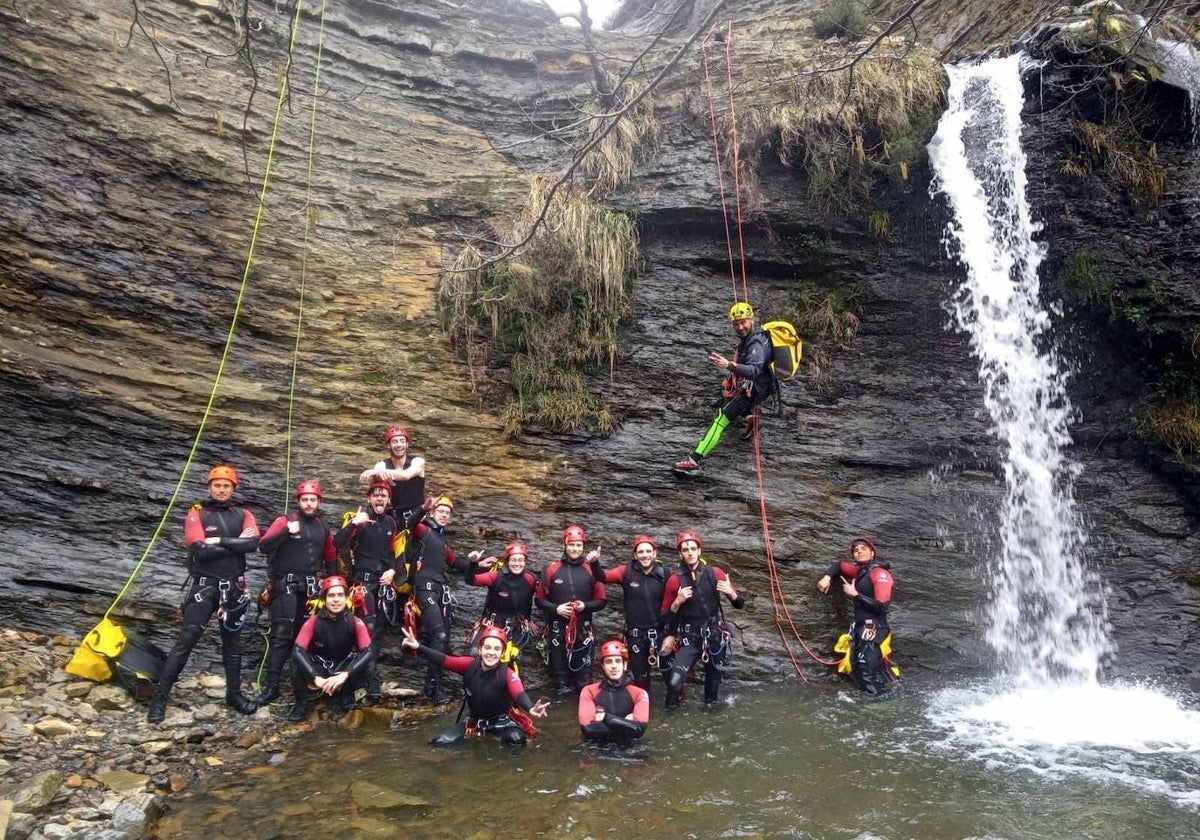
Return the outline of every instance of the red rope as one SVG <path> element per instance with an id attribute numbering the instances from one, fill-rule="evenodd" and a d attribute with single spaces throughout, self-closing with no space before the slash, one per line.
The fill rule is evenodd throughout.
<path id="1" fill-rule="evenodd" d="M 725 58 L 732 153 L 733 184 L 739 261 L 743 293 L 738 295 L 738 267 L 734 261 L 733 238 L 722 162 L 723 158 L 715 109 L 715 99 L 707 50 L 716 29 L 715 25 L 704 38 L 701 45 L 717 169 L 717 175 L 734 299 L 749 301 L 749 293 L 743 230 L 744 221 L 740 196 L 740 155 L 736 108 L 733 94 L 732 55 L 733 29 L 731 20 L 725 27 Z M 785 651 L 797 676 L 809 682 L 793 649 L 793 639 L 814 661 L 824 665 L 837 665 L 837 660 L 826 660 L 817 655 L 805 642 L 792 618 L 774 557 L 765 494 L 757 407 L 754 411 L 754 444 L 760 515 L 773 611 L 773 618 Z"/>

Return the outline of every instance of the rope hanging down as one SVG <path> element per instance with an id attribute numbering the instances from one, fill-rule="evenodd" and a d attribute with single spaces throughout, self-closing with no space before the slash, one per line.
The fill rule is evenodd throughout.
<path id="1" fill-rule="evenodd" d="M 715 25 L 709 30 L 701 44 L 718 182 L 734 301 L 740 300 L 749 301 L 749 295 L 743 231 L 744 223 L 740 191 L 740 155 L 736 108 L 733 94 L 732 57 L 733 29 L 730 21 L 723 26 L 724 52 L 731 150 L 725 156 L 721 146 L 708 50 L 719 28 Z M 836 661 L 823 659 L 812 650 L 802 637 L 792 618 L 773 554 L 763 476 L 763 466 L 759 425 L 755 407 L 753 435 L 758 491 L 759 509 L 773 610 L 773 618 L 782 643 L 796 674 L 803 680 L 808 681 L 793 650 L 793 640 L 815 661 L 823 665 L 837 665 Z M 731 162 L 736 225 L 731 225 L 725 178 L 722 163 L 726 158 Z M 733 233 L 736 229 L 738 264 L 734 260 Z M 741 294 L 737 293 L 740 270 Z M 792 638 L 785 631 L 785 622 Z"/>
<path id="2" fill-rule="evenodd" d="M 195 434 L 187 457 L 165 509 L 146 546 L 125 583 L 101 619 L 106 621 L 126 594 L 155 545 L 176 505 L 186 479 L 194 460 L 213 410 L 227 363 L 242 310 L 261 224 L 287 88 L 287 82 L 301 14 L 302 0 L 297 0 L 293 19 L 285 69 L 282 74 L 267 159 L 248 251 L 232 316 L 217 370 L 203 414 Z"/>

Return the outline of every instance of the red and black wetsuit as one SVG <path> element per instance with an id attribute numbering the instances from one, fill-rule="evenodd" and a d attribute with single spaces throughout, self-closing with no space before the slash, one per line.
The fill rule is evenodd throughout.
<path id="1" fill-rule="evenodd" d="M 688 673 L 706 652 L 704 702 L 710 704 L 717 702 L 728 640 L 723 624 L 720 600 L 721 596 L 716 587 L 718 581 L 728 579 L 724 571 L 701 560 L 694 571 L 684 564 L 668 578 L 664 590 L 661 608 L 666 620 L 666 632 L 677 639 L 677 648 L 669 671 L 666 707 L 671 708 L 679 705 Z M 694 594 L 675 613 L 670 609 L 680 589 L 691 585 Z M 741 609 L 745 603 L 740 593 L 729 601 L 734 608 Z"/>
<path id="2" fill-rule="evenodd" d="M 888 692 L 894 679 L 889 663 L 883 656 L 881 645 L 890 634 L 888 613 L 892 599 L 894 580 L 890 572 L 890 563 L 873 558 L 869 562 L 861 565 L 846 561 L 834 562 L 825 572 L 832 578 L 842 577 L 853 582 L 858 595 L 852 599 L 854 613 L 851 629 L 851 677 L 857 687 L 868 694 L 876 695 Z"/>
<path id="3" fill-rule="evenodd" d="M 558 690 L 563 693 L 581 689 L 590 678 L 593 661 L 593 640 L 592 615 L 605 607 L 607 600 L 604 585 L 595 580 L 591 566 L 582 559 L 571 561 L 564 555 L 563 559 L 551 564 L 540 578 L 535 596 L 536 603 L 548 620 L 549 670 Z M 556 612 L 558 606 L 576 600 L 584 602 L 584 609 L 575 614 L 573 623 Z"/>
<path id="4" fill-rule="evenodd" d="M 306 516 L 299 513 L 292 513 L 275 519 L 260 541 L 259 551 L 269 556 L 268 573 L 270 582 L 269 607 L 271 627 L 265 684 L 270 692 L 277 689 L 286 663 L 291 656 L 293 642 L 307 612 L 307 601 L 317 593 L 319 577 L 336 572 L 337 555 L 332 532 L 319 515 Z M 297 533 L 290 533 L 288 526 L 290 522 L 298 522 L 300 527 Z"/>
<path id="5" fill-rule="evenodd" d="M 461 739 L 465 734 L 465 727 L 470 726 L 479 732 L 494 735 L 506 744 L 523 745 L 527 740 L 526 733 L 511 717 L 512 708 L 516 706 L 527 713 L 534 705 L 517 673 L 504 664 L 485 670 L 479 657 L 449 656 L 421 644 L 417 652 L 438 667 L 462 675 L 469 717 L 464 725 L 458 725 L 440 734 L 430 742 L 437 745 L 448 745 Z"/>
<path id="6" fill-rule="evenodd" d="M 425 516 L 412 530 L 409 544 L 416 546 L 411 574 L 413 597 L 420 611 L 419 638 L 422 643 L 439 652 L 446 653 L 449 648 L 449 632 L 453 616 L 451 596 L 446 583 L 447 570 L 465 571 L 470 563 L 457 560 L 452 549 L 446 541 L 443 528 L 430 516 Z M 430 663 L 427 673 L 424 691 L 431 699 L 440 697 L 441 667 Z"/>
<path id="7" fill-rule="evenodd" d="M 629 667 L 634 684 L 649 691 L 651 679 L 651 659 L 657 659 L 663 633 L 663 619 L 661 607 L 667 574 L 663 565 L 656 560 L 648 571 L 635 560 L 622 566 L 605 571 L 605 583 L 622 585 L 625 623 L 624 634 L 630 653 Z"/>
<path id="8" fill-rule="evenodd" d="M 334 695 L 336 701 L 343 707 L 352 705 L 355 689 L 369 671 L 374 657 L 370 634 L 364 622 L 347 609 L 335 615 L 323 609 L 304 622 L 296 638 L 293 654 L 293 686 L 297 704 L 308 704 L 320 693 L 309 689 L 309 682 L 319 676 L 326 677 L 343 672 L 349 672 L 350 676 Z"/>
<path id="9" fill-rule="evenodd" d="M 183 627 L 165 661 L 157 689 L 162 698 L 166 698 L 213 614 L 223 610 L 220 626 L 223 664 L 226 675 L 228 693 L 240 695 L 242 646 L 240 634 L 249 603 L 244 576 L 246 568 L 246 554 L 257 549 L 259 542 L 259 527 L 250 511 L 230 503 L 220 503 L 210 500 L 189 512 L 184 525 L 192 584 L 181 607 Z M 220 538 L 217 544 L 207 544 L 205 539 Z"/>
<path id="10" fill-rule="evenodd" d="M 361 524 L 348 523 L 334 534 L 334 544 L 338 549 L 349 548 L 351 560 L 351 584 L 363 586 L 366 595 L 362 614 L 374 638 L 380 635 L 387 620 L 380 610 L 380 576 L 389 569 L 403 578 L 395 550 L 397 536 L 400 529 L 396 520 L 386 512 L 375 518 L 373 511 L 367 511 L 369 519 Z"/>
<path id="11" fill-rule="evenodd" d="M 534 597 L 537 585 L 537 576 L 527 570 L 514 575 L 506 569 L 496 568 L 481 573 L 473 563 L 466 570 L 465 579 L 468 584 L 488 588 L 481 616 L 480 632 L 484 626 L 492 625 L 504 628 L 507 636 L 519 648 L 525 644 L 520 640 L 526 629 L 531 616 Z"/>
<path id="12" fill-rule="evenodd" d="M 643 736 L 649 720 L 650 698 L 646 690 L 632 683 L 631 674 L 627 673 L 615 683 L 606 678 L 585 686 L 580 695 L 578 710 L 578 720 L 584 739 L 590 741 L 626 743 Z M 600 708 L 605 712 L 603 721 L 595 721 L 595 711 Z"/>

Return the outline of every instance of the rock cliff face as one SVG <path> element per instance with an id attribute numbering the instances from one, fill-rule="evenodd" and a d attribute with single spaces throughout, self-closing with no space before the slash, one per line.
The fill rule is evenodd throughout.
<path id="1" fill-rule="evenodd" d="M 661 145 L 615 202 L 640 216 L 646 265 L 636 289 L 637 310 L 612 379 L 595 385 L 626 420 L 612 439 L 533 433 L 511 443 L 436 326 L 431 297 L 437 269 L 461 231 L 478 232 L 481 217 L 519 202 L 516 173 L 562 163 L 560 147 L 546 139 L 516 145 L 584 90 L 591 72 L 569 34 L 541 7 L 519 2 L 394 4 L 352 0 L 325 11 L 312 193 L 315 210 L 305 213 L 311 99 L 320 11 L 305 11 L 242 315 L 212 419 L 181 499 L 201 499 L 203 470 L 216 458 L 234 460 L 247 476 L 243 494 L 267 520 L 284 504 L 291 364 L 302 279 L 305 305 L 291 443 L 291 478 L 320 477 L 337 512 L 355 503 L 354 474 L 380 456 L 379 433 L 394 421 L 414 427 L 434 485 L 457 495 L 455 546 L 497 548 L 512 534 L 532 539 L 538 568 L 557 554 L 557 528 L 579 519 L 614 562 L 636 532 L 659 535 L 670 558 L 674 531 L 693 526 L 752 599 L 734 619 L 744 642 L 741 675 L 770 676 L 790 671 L 774 648 L 753 447 L 730 436 L 695 480 L 669 473 L 707 424 L 716 380 L 705 353 L 733 345 L 724 316 L 731 290 L 711 141 L 696 113 L 703 83 L 693 56 L 663 92 Z M 249 6 L 258 87 L 244 133 L 240 130 L 252 79 L 226 4 L 177 1 L 140 9 L 138 29 L 131 3 L 37 1 L 3 6 L 0 154 L 0 386 L 7 433 L 0 444 L 0 520 L 9 536 L 0 588 L 24 622 L 84 629 L 126 578 L 159 520 L 200 420 L 234 308 L 257 206 L 290 19 L 269 3 Z M 817 288 L 857 287 L 862 325 L 849 351 L 831 352 L 821 379 L 787 389 L 783 414 L 766 418 L 762 435 L 764 497 L 782 579 L 801 631 L 823 642 L 835 631 L 834 609 L 814 593 L 815 577 L 855 533 L 873 533 L 900 580 L 896 621 L 910 673 L 986 666 L 981 627 L 984 569 L 1003 486 L 967 340 L 948 330 L 943 304 L 957 275 L 940 246 L 944 210 L 929 200 L 924 169 L 874 196 L 893 222 L 883 241 L 860 219 L 830 219 L 807 199 L 804 178 L 767 153 L 762 160 L 762 214 L 745 228 L 748 277 L 760 311 L 782 311 L 800 279 Z M 1181 581 L 1197 552 L 1190 499 L 1144 459 L 1112 408 L 1138 394 L 1137 366 L 1123 357 L 1080 364 L 1079 493 L 1093 529 L 1092 552 L 1108 583 L 1121 673 L 1197 672 L 1184 650 L 1200 633 L 1194 590 Z M 1128 234 L 1130 255 L 1152 241 L 1174 283 L 1183 283 L 1197 208 L 1195 149 L 1176 137 L 1161 149 L 1179 180 L 1158 218 L 1143 222 L 1065 192 L 1057 175 L 1066 130 L 1033 101 L 1030 157 L 1052 260 L 1066 261 L 1079 239 L 1100 243 Z M 171 516 L 126 604 L 170 631 L 180 571 L 182 507 Z M 790 15 L 789 4 L 762 2 L 738 7 L 734 28 Z M 637 52 L 646 40 L 612 34 L 609 49 Z"/>

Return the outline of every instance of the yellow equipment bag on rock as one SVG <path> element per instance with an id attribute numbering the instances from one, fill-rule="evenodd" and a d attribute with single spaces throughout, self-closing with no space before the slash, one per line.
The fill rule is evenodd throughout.
<path id="1" fill-rule="evenodd" d="M 66 672 L 96 682 L 105 682 L 112 678 L 114 672 L 111 663 L 119 657 L 125 646 L 127 639 L 123 630 L 109 619 L 105 618 L 86 635 L 72 658 L 65 667 Z"/>

